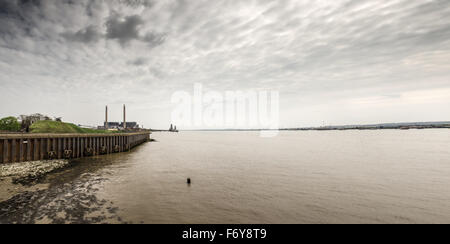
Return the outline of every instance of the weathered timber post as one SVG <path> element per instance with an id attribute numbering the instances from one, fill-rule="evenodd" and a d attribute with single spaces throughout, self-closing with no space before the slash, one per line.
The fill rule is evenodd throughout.
<path id="1" fill-rule="evenodd" d="M 27 142 L 26 147 L 26 161 L 31 161 L 31 149 L 32 141 L 30 139 L 26 139 Z"/>
<path id="2" fill-rule="evenodd" d="M 16 139 L 12 139 L 11 152 L 11 157 L 10 155 L 11 161 L 10 159 L 11 163 L 14 163 L 16 160 Z"/>
<path id="3" fill-rule="evenodd" d="M 32 156 L 30 156 L 30 159 L 35 160 L 39 160 L 38 151 L 37 143 L 37 139 L 35 138 L 29 141 L 32 142 L 32 148 L 30 148 L 30 150 L 32 149 Z"/>
<path id="4" fill-rule="evenodd" d="M 2 160 L 0 162 L 5 163 L 7 162 L 7 145 L 8 141 L 9 140 L 5 139 L 3 140 L 2 141 L 2 145 L 0 145 L 1 147 L 0 151 L 1 149 Z"/>
<path id="5" fill-rule="evenodd" d="M 23 138 L 19 139 L 19 151 L 18 162 L 22 162 L 23 158 L 23 139 L 21 139 Z"/>

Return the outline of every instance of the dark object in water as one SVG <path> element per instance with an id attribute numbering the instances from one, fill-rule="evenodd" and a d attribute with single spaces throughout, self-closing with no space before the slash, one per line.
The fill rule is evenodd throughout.
<path id="1" fill-rule="evenodd" d="M 187 178 L 187 184 L 191 184 L 191 179 L 189 178 Z"/>

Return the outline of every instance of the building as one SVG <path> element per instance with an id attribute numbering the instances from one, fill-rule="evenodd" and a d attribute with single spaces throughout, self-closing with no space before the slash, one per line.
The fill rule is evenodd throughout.
<path id="1" fill-rule="evenodd" d="M 105 122 L 104 124 L 104 128 L 109 129 L 119 129 L 120 125 L 121 125 L 120 122 Z"/>
<path id="2" fill-rule="evenodd" d="M 24 130 L 29 131 L 29 127 L 36 122 L 41 121 L 51 120 L 51 118 L 47 116 L 37 113 L 30 115 L 21 115 L 17 118 L 21 123 L 21 128 Z M 59 119 L 60 122 L 61 120 L 61 118 L 57 118 Z"/>
<path id="3" fill-rule="evenodd" d="M 31 124 L 30 125 L 38 121 L 49 120 L 51 120 L 51 118 L 47 116 L 37 113 L 30 115 L 20 115 L 18 118 L 19 121 L 27 121 Z"/>
<path id="4" fill-rule="evenodd" d="M 98 129 L 103 129 L 107 128 L 111 130 L 115 130 L 130 129 L 138 129 L 140 128 L 137 122 L 126 122 L 126 127 L 124 127 L 124 123 L 122 122 L 105 122 L 103 126 L 98 126 Z"/>
<path id="5" fill-rule="evenodd" d="M 124 128 L 130 129 L 134 129 L 139 128 L 139 124 L 138 126 L 137 122 L 126 122 L 126 127 L 124 127 L 124 123 L 122 122 L 119 127 Z"/>
<path id="6" fill-rule="evenodd" d="M 126 108 L 124 104 L 123 107 L 123 122 L 109 122 L 108 119 L 108 108 L 106 105 L 105 116 L 105 121 L 103 125 L 104 126 L 98 126 L 98 129 L 117 130 L 121 130 L 128 129 L 132 130 L 133 129 L 139 129 L 139 126 L 137 122 L 126 122 Z"/>

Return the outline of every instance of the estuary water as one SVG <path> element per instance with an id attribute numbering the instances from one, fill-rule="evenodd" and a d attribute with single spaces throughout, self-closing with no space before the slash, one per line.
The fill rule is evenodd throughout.
<path id="1" fill-rule="evenodd" d="M 281 132 L 278 136 L 271 138 L 261 138 L 257 132 L 201 132 L 155 133 L 151 137 L 157 141 L 143 144 L 130 152 L 78 160 L 68 169 L 50 175 L 42 182 L 49 185 L 48 189 L 13 198 L 2 206 L 21 206 L 12 214 L 4 214 L 0 219 L 4 222 L 59 223 L 450 223 L 450 129 L 431 130 L 318 131 Z M 186 184 L 187 177 L 192 178 L 192 184 Z"/>

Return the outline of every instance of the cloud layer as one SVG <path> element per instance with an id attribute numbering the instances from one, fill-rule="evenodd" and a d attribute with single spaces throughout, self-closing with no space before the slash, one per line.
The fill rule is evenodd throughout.
<path id="1" fill-rule="evenodd" d="M 0 115 L 39 112 L 57 115 L 82 124 L 99 124 L 103 119 L 103 105 L 109 104 L 118 108 L 117 119 L 120 118 L 120 104 L 127 103 L 133 119 L 152 127 L 163 127 L 170 122 L 170 95 L 177 90 L 192 91 L 192 83 L 199 82 L 207 88 L 219 91 L 257 89 L 280 90 L 282 126 L 318 125 L 325 121 L 330 124 L 425 120 L 450 120 L 445 114 L 450 114 L 450 3 L 446 0 L 411 1 L 407 0 L 377 1 L 305 1 L 299 0 L 261 1 L 200 1 L 175 0 L 161 1 L 121 0 L 103 1 L 0 0 L 0 103 L 9 105 L 0 107 Z"/>

